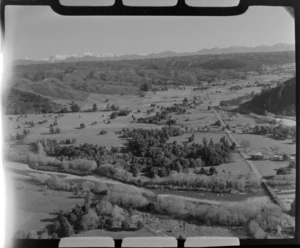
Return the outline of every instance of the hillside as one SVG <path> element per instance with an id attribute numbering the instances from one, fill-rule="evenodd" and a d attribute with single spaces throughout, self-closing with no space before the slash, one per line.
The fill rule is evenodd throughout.
<path id="1" fill-rule="evenodd" d="M 256 96 L 250 101 L 241 105 L 239 109 L 249 112 L 255 112 L 261 114 L 265 113 L 265 111 L 280 115 L 295 115 L 296 113 L 295 105 L 296 101 L 296 81 L 294 77 L 276 87 L 268 90 L 263 91 L 262 93 Z"/>
<path id="2" fill-rule="evenodd" d="M 165 85 L 195 85 L 200 86 L 204 83 L 209 82 L 217 82 L 221 79 L 233 79 L 244 78 L 246 72 L 251 71 L 260 72 L 263 65 L 279 65 L 295 62 L 295 53 L 292 51 L 284 52 L 260 53 L 229 54 L 213 55 L 202 55 L 148 59 L 113 61 L 91 62 L 70 62 L 50 63 L 26 65 L 16 65 L 14 69 L 15 73 L 11 81 L 15 87 L 24 91 L 32 91 L 41 95 L 60 99 L 75 100 L 83 100 L 87 98 L 90 93 L 135 95 L 139 93 L 141 85 L 146 83 L 158 86 Z"/>
<path id="3" fill-rule="evenodd" d="M 28 92 L 25 92 L 21 90 L 14 88 L 13 88 L 9 90 L 9 92 L 5 98 L 5 104 L 4 102 L 5 110 L 5 114 L 12 115 L 26 114 L 41 113 L 49 113 L 54 112 L 59 110 L 62 106 L 58 104 L 53 102 L 46 98 L 36 94 Z"/>

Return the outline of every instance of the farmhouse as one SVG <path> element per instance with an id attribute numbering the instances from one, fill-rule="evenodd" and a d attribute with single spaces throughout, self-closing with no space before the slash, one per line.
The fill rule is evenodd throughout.
<path id="1" fill-rule="evenodd" d="M 276 161 L 283 161 L 283 156 L 281 155 L 274 155 L 271 159 L 271 160 Z"/>
<path id="2" fill-rule="evenodd" d="M 243 132 L 244 131 L 240 129 L 236 129 L 235 132 L 237 134 L 242 134 Z"/>
<path id="3" fill-rule="evenodd" d="M 263 160 L 264 158 L 263 154 L 259 152 L 255 153 L 254 153 L 250 155 L 251 160 Z"/>

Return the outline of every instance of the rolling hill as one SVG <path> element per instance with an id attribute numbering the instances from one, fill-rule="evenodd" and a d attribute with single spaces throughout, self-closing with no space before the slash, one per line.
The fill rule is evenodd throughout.
<path id="1" fill-rule="evenodd" d="M 27 91 L 29 90 L 41 95 L 51 97 L 70 100 L 84 100 L 90 93 L 113 94 L 138 94 L 142 84 L 149 83 L 153 85 L 195 85 L 200 86 L 204 82 L 214 82 L 220 79 L 229 79 L 244 78 L 247 71 L 254 71 L 259 72 L 263 65 L 278 65 L 295 62 L 295 53 L 291 51 L 284 52 L 260 53 L 229 54 L 215 55 L 202 55 L 136 60 L 109 61 L 97 62 L 69 62 L 49 63 L 25 65 L 17 65 L 14 69 L 14 76 L 10 82 L 15 87 Z"/>
<path id="2" fill-rule="evenodd" d="M 207 83 L 217 83 L 223 80 L 240 79 L 244 79 L 249 71 L 261 72 L 263 66 L 273 66 L 286 64 L 295 62 L 295 51 L 287 51 L 283 52 L 257 53 L 226 54 L 210 55 L 199 55 L 148 59 L 128 60 L 112 61 L 62 62 L 21 65 L 15 65 L 13 69 L 14 73 L 9 80 L 9 84 L 14 90 L 10 93 L 19 105 L 24 101 L 28 104 L 28 108 L 39 112 L 43 109 L 39 106 L 39 102 L 45 103 L 46 109 L 55 107 L 49 98 L 54 100 L 58 99 L 74 101 L 85 101 L 91 93 L 102 94 L 133 95 L 138 95 L 142 85 L 148 84 L 157 87 L 190 85 L 197 86 L 201 86 Z M 24 109 L 22 106 L 13 105 L 13 101 L 9 100 L 7 106 L 7 113 L 22 113 Z M 23 96 L 26 92 L 40 96 L 41 100 L 34 96 L 32 102 L 28 101 L 27 96 Z M 33 104 L 35 100 L 38 101 L 35 105 Z"/>

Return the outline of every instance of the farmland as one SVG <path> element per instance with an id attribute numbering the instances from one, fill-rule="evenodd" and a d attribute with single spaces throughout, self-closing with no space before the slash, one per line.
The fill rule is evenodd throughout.
<path id="1" fill-rule="evenodd" d="M 118 238 L 128 236 L 196 236 L 200 234 L 211 236 L 236 236 L 250 238 L 274 237 L 285 238 L 291 236 L 286 230 L 293 227 L 290 209 L 294 198 L 293 183 L 286 188 L 286 179 L 278 177 L 282 170 L 289 179 L 294 175 L 293 160 L 296 150 L 292 127 L 282 135 L 290 135 L 283 139 L 274 139 L 274 133 L 282 131 L 272 126 L 272 134 L 254 134 L 254 126 L 278 117 L 274 114 L 245 113 L 234 106 L 221 106 L 221 101 L 235 100 L 240 95 L 242 100 L 236 100 L 240 105 L 256 96 L 264 93 L 265 87 L 275 88 L 285 84 L 286 80 L 292 78 L 294 65 L 288 62 L 282 65 L 270 65 L 269 70 L 242 72 L 238 69 L 221 71 L 220 78 L 199 83 L 183 83 L 184 79 L 176 75 L 176 83 L 171 83 L 169 78 L 163 83 L 153 84 L 147 91 L 133 85 L 134 78 L 127 78 L 128 90 L 124 89 L 125 82 L 119 82 L 121 75 L 115 75 L 114 79 L 124 87 L 112 95 L 110 86 L 102 92 L 99 87 L 94 91 L 95 79 L 99 76 L 96 72 L 87 75 L 91 89 L 82 89 L 83 94 L 59 97 L 53 92 L 47 96 L 55 106 L 65 107 L 65 111 L 55 111 L 40 113 L 9 114 L 4 117 L 5 133 L 6 174 L 11 184 L 13 199 L 21 204 L 14 204 L 15 218 L 22 221 L 17 230 L 11 227 L 11 234 L 21 238 L 27 235 L 43 238 L 58 238 L 66 236 L 111 236 Z M 37 85 L 44 76 L 36 73 L 34 66 L 20 67 L 18 76 L 23 75 L 34 82 L 36 94 L 45 95 Z M 267 182 L 282 200 L 285 189 L 290 198 L 284 202 L 285 210 L 275 204 L 261 185 L 261 179 Z M 268 219 L 269 215 L 260 216 L 262 209 L 281 220 L 282 231 L 277 230 L 278 222 L 273 220 L 265 225 L 263 220 Z M 64 69 L 60 74 L 67 79 L 76 78 L 72 73 L 63 73 Z M 253 232 L 250 222 L 260 228 L 260 234 Z M 254 160 L 252 155 L 260 152 L 264 159 Z M 115 62 L 119 67 L 127 67 L 127 63 Z M 210 68 L 204 74 L 215 73 Z M 21 82 L 22 90 L 26 90 L 26 85 Z M 9 112 L 15 106 L 9 104 Z M 170 65 L 163 59 L 160 63 Z M 61 84 L 55 81 L 55 88 Z M 81 64 L 80 69 L 86 68 Z"/>

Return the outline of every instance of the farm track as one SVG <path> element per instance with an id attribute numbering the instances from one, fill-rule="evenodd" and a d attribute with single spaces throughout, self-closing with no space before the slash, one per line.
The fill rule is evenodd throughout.
<path id="1" fill-rule="evenodd" d="M 252 162 L 247 159 L 248 157 L 242 149 L 240 145 L 235 138 L 231 132 L 231 131 L 226 128 L 226 125 L 222 119 L 222 118 L 217 111 L 213 108 L 212 109 L 220 121 L 222 126 L 225 128 L 225 132 L 228 137 L 231 141 L 231 142 L 236 144 L 236 149 L 240 155 L 249 167 L 252 172 L 254 172 L 257 178 L 257 179 L 261 181 L 263 177 L 259 171 L 258 171 L 256 167 Z"/>

